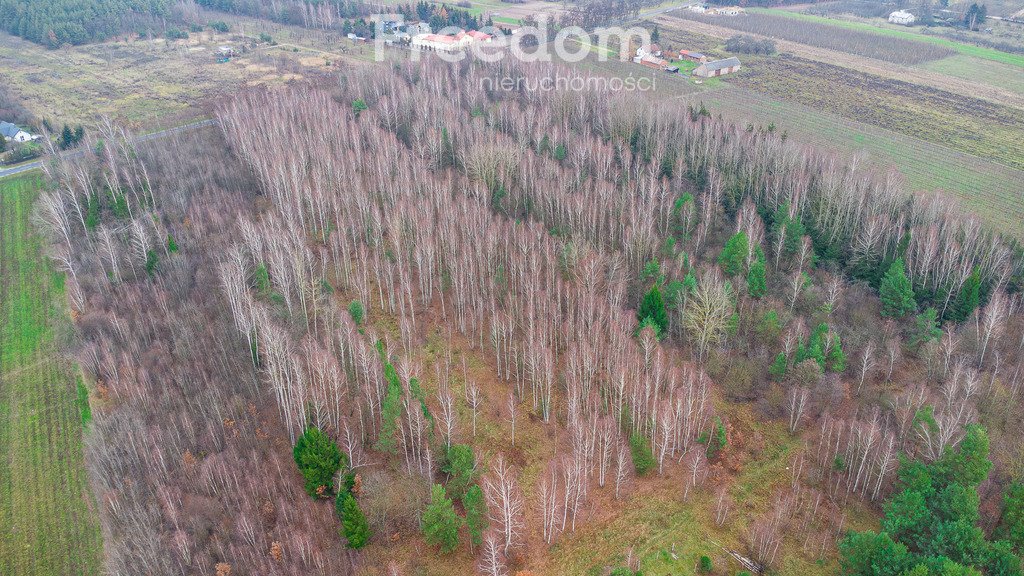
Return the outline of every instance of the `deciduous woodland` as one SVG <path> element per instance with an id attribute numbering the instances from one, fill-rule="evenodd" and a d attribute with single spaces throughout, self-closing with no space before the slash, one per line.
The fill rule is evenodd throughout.
<path id="1" fill-rule="evenodd" d="M 52 258 L 67 272 L 67 292 L 81 338 L 75 357 L 94 386 L 94 426 L 87 440 L 87 460 L 103 521 L 108 571 L 118 574 L 414 574 L 440 562 L 458 573 L 552 572 L 574 533 L 622 511 L 630 494 L 658 481 L 674 499 L 713 501 L 708 526 L 728 527 L 747 569 L 779 569 L 787 555 L 837 565 L 837 542 L 843 541 L 843 570 L 851 574 L 895 574 L 918 566 L 1019 575 L 1019 560 L 1010 552 L 1024 533 L 1012 488 L 1020 477 L 1019 400 L 1022 380 L 1021 253 L 938 195 L 909 196 L 893 174 L 876 174 L 816 152 L 769 129 L 731 124 L 702 110 L 655 108 L 634 95 L 586 91 L 496 91 L 496 78 L 530 79 L 569 71 L 538 64 L 406 62 L 344 72 L 336 84 L 243 92 L 217 109 L 218 128 L 165 143 L 140 143 L 110 123 L 98 130 L 82 159 L 53 159 L 38 216 L 50 234 Z M 970 553 L 953 554 L 949 532 L 920 530 L 848 533 L 847 510 L 855 505 L 877 510 L 907 487 L 914 464 L 945 494 L 949 485 L 978 496 L 958 520 L 976 538 Z M 733 478 L 765 456 L 744 410 L 797 438 L 786 476 L 759 479 L 772 496 L 759 504 L 732 487 Z M 888 544 L 907 552 L 890 571 L 869 569 Z M 635 555 L 616 549 L 626 566 Z"/>

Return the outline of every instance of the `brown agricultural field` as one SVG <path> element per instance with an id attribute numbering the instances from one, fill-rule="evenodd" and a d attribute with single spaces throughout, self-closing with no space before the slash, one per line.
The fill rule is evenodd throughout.
<path id="1" fill-rule="evenodd" d="M 816 22 L 799 21 L 792 19 L 768 14 L 752 13 L 735 17 L 709 16 L 683 10 L 675 12 L 680 18 L 727 27 L 741 32 L 752 33 L 799 42 L 805 44 L 859 55 L 904 65 L 923 63 L 955 54 L 952 50 L 941 46 L 899 38 L 887 38 L 882 42 L 877 35 L 864 31 L 844 29 Z"/>
<path id="2" fill-rule="evenodd" d="M 1018 169 L 1024 168 L 1024 160 L 1019 153 L 1019 143 L 1024 140 L 1024 111 L 992 104 L 979 99 L 864 73 L 802 58 L 765 58 L 748 56 L 746 69 L 729 81 L 742 87 L 874 125 L 928 141 L 939 143 L 973 155 L 994 160 Z"/>

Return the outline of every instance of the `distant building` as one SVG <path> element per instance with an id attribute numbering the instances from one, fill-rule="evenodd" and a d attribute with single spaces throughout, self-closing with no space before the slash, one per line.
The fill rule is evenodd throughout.
<path id="1" fill-rule="evenodd" d="M 5 141 L 25 142 L 35 139 L 32 135 L 13 124 L 8 122 L 0 122 L 0 134 L 4 137 Z"/>
<path id="2" fill-rule="evenodd" d="M 898 10 L 890 14 L 888 18 L 888 22 L 903 25 L 911 25 L 916 21 L 916 17 L 911 13 L 905 10 Z"/>
<path id="3" fill-rule="evenodd" d="M 651 54 L 643 54 L 633 58 L 633 62 L 654 69 L 673 73 L 678 72 L 678 67 L 672 65 L 667 61 Z"/>
<path id="4" fill-rule="evenodd" d="M 657 57 L 661 57 L 663 55 L 660 46 L 652 43 L 647 47 L 641 46 L 636 49 L 635 54 L 638 57 L 643 57 L 649 55 Z"/>
<path id="5" fill-rule="evenodd" d="M 406 26 L 406 31 L 410 36 L 414 36 L 422 34 L 431 34 L 432 30 L 428 22 L 419 22 L 414 24 L 410 24 Z"/>
<path id="6" fill-rule="evenodd" d="M 700 4 L 695 4 L 687 7 L 687 10 L 697 13 L 705 13 L 708 9 L 706 5 Z"/>
<path id="7" fill-rule="evenodd" d="M 738 71 L 741 67 L 740 61 L 735 57 L 726 58 L 726 59 L 703 63 L 693 70 L 693 75 L 700 77 L 707 78 L 720 76 Z"/>
<path id="8" fill-rule="evenodd" d="M 416 50 L 442 52 L 454 52 L 466 49 L 470 44 L 481 42 L 489 42 L 493 39 L 491 35 L 477 31 L 460 31 L 454 35 L 432 34 L 419 34 L 412 37 L 411 44 L 412 48 Z"/>
<path id="9" fill-rule="evenodd" d="M 711 14 L 729 16 L 737 16 L 745 13 L 745 9 L 741 7 L 737 6 L 727 6 L 729 7 L 724 7 L 706 10 L 707 13 Z"/>
<path id="10" fill-rule="evenodd" d="M 686 50 L 679 50 L 679 58 L 688 60 L 696 62 L 705 62 L 708 58 L 702 54 L 697 52 L 693 52 Z"/>

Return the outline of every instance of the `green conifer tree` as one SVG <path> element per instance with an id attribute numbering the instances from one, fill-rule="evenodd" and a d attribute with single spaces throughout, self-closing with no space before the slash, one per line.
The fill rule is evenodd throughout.
<path id="1" fill-rule="evenodd" d="M 431 500 L 424 511 L 422 519 L 423 533 L 427 544 L 433 546 L 439 546 L 442 553 L 446 554 L 451 552 L 458 546 L 458 532 L 461 521 L 454 509 L 452 501 L 446 496 L 445 488 L 438 484 L 434 484 L 431 491 Z"/>
<path id="2" fill-rule="evenodd" d="M 881 315 L 889 317 L 902 318 L 915 309 L 916 305 L 914 298 L 914 292 L 910 281 L 906 276 L 904 270 L 904 263 L 902 259 L 897 259 L 892 263 L 882 279 L 880 287 L 880 295 L 882 303 Z"/>
<path id="3" fill-rule="evenodd" d="M 347 459 L 334 442 L 328 435 L 315 427 L 309 427 L 298 439 L 293 449 L 293 457 L 305 481 L 305 488 L 308 494 L 313 497 L 331 495 L 334 489 L 333 483 L 335 474 L 343 467 L 347 467 Z"/>
<path id="4" fill-rule="evenodd" d="M 344 500 L 342 506 L 342 535 L 346 538 L 348 547 L 352 549 L 360 549 L 367 543 L 371 535 L 370 528 L 365 516 L 353 496 L 349 493 Z"/>
<path id="5" fill-rule="evenodd" d="M 474 484 L 467 490 L 462 502 L 465 510 L 466 516 L 465 520 L 470 538 L 471 547 L 479 546 L 483 540 L 483 534 L 488 526 L 487 506 L 483 493 L 479 485 Z"/>
<path id="6" fill-rule="evenodd" d="M 787 359 L 784 352 L 779 352 L 775 359 L 769 368 L 769 373 L 775 381 L 781 381 L 785 376 L 787 369 Z"/>
<path id="7" fill-rule="evenodd" d="M 638 321 L 643 323 L 649 319 L 655 327 L 659 337 L 664 337 L 668 332 L 668 318 L 664 303 L 659 287 L 655 283 L 645 295 L 637 312 Z"/>
<path id="8" fill-rule="evenodd" d="M 740 231 L 729 239 L 719 256 L 718 262 L 723 271 L 726 275 L 731 277 L 741 274 L 745 267 L 748 248 L 748 238 L 744 231 Z"/>
<path id="9" fill-rule="evenodd" d="M 766 278 L 766 265 L 764 255 L 759 249 L 758 257 L 751 265 L 747 277 L 747 282 L 748 294 L 754 298 L 761 298 L 767 293 Z"/>
<path id="10" fill-rule="evenodd" d="M 974 270 L 964 283 L 956 300 L 953 305 L 947 313 L 947 317 L 951 320 L 958 323 L 962 322 L 968 319 L 978 307 L 980 299 L 980 288 L 981 282 L 979 269 L 975 268 Z"/>

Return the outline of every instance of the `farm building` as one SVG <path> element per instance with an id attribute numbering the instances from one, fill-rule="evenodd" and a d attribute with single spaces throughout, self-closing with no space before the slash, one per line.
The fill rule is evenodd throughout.
<path id="1" fill-rule="evenodd" d="M 688 51 L 689 50 L 679 50 L 679 58 L 696 62 L 705 62 L 707 59 L 707 57 L 701 53 Z"/>
<path id="2" fill-rule="evenodd" d="M 911 25 L 916 21 L 916 17 L 911 13 L 905 10 L 900 10 L 893 12 L 889 15 L 888 20 L 891 23 L 906 25 Z"/>
<path id="3" fill-rule="evenodd" d="M 25 142 L 34 139 L 32 135 L 13 124 L 8 122 L 0 122 L 0 132 L 6 141 Z"/>
<path id="4" fill-rule="evenodd" d="M 694 69 L 692 75 L 707 78 L 720 76 L 738 71 L 742 67 L 740 62 L 736 56 L 724 59 L 710 62 L 706 62 Z"/>
<path id="5" fill-rule="evenodd" d="M 702 4 L 695 4 L 687 6 L 687 10 L 697 13 L 705 13 L 707 10 L 707 6 Z"/>
<path id="6" fill-rule="evenodd" d="M 672 65 L 668 61 L 653 55 L 644 53 L 633 58 L 634 62 L 653 69 L 674 73 L 678 72 L 678 67 Z"/>
<path id="7" fill-rule="evenodd" d="M 658 44 L 651 44 L 646 47 L 642 46 L 638 47 L 635 52 L 636 57 L 643 57 L 649 55 L 657 57 L 662 57 L 662 50 Z"/>

